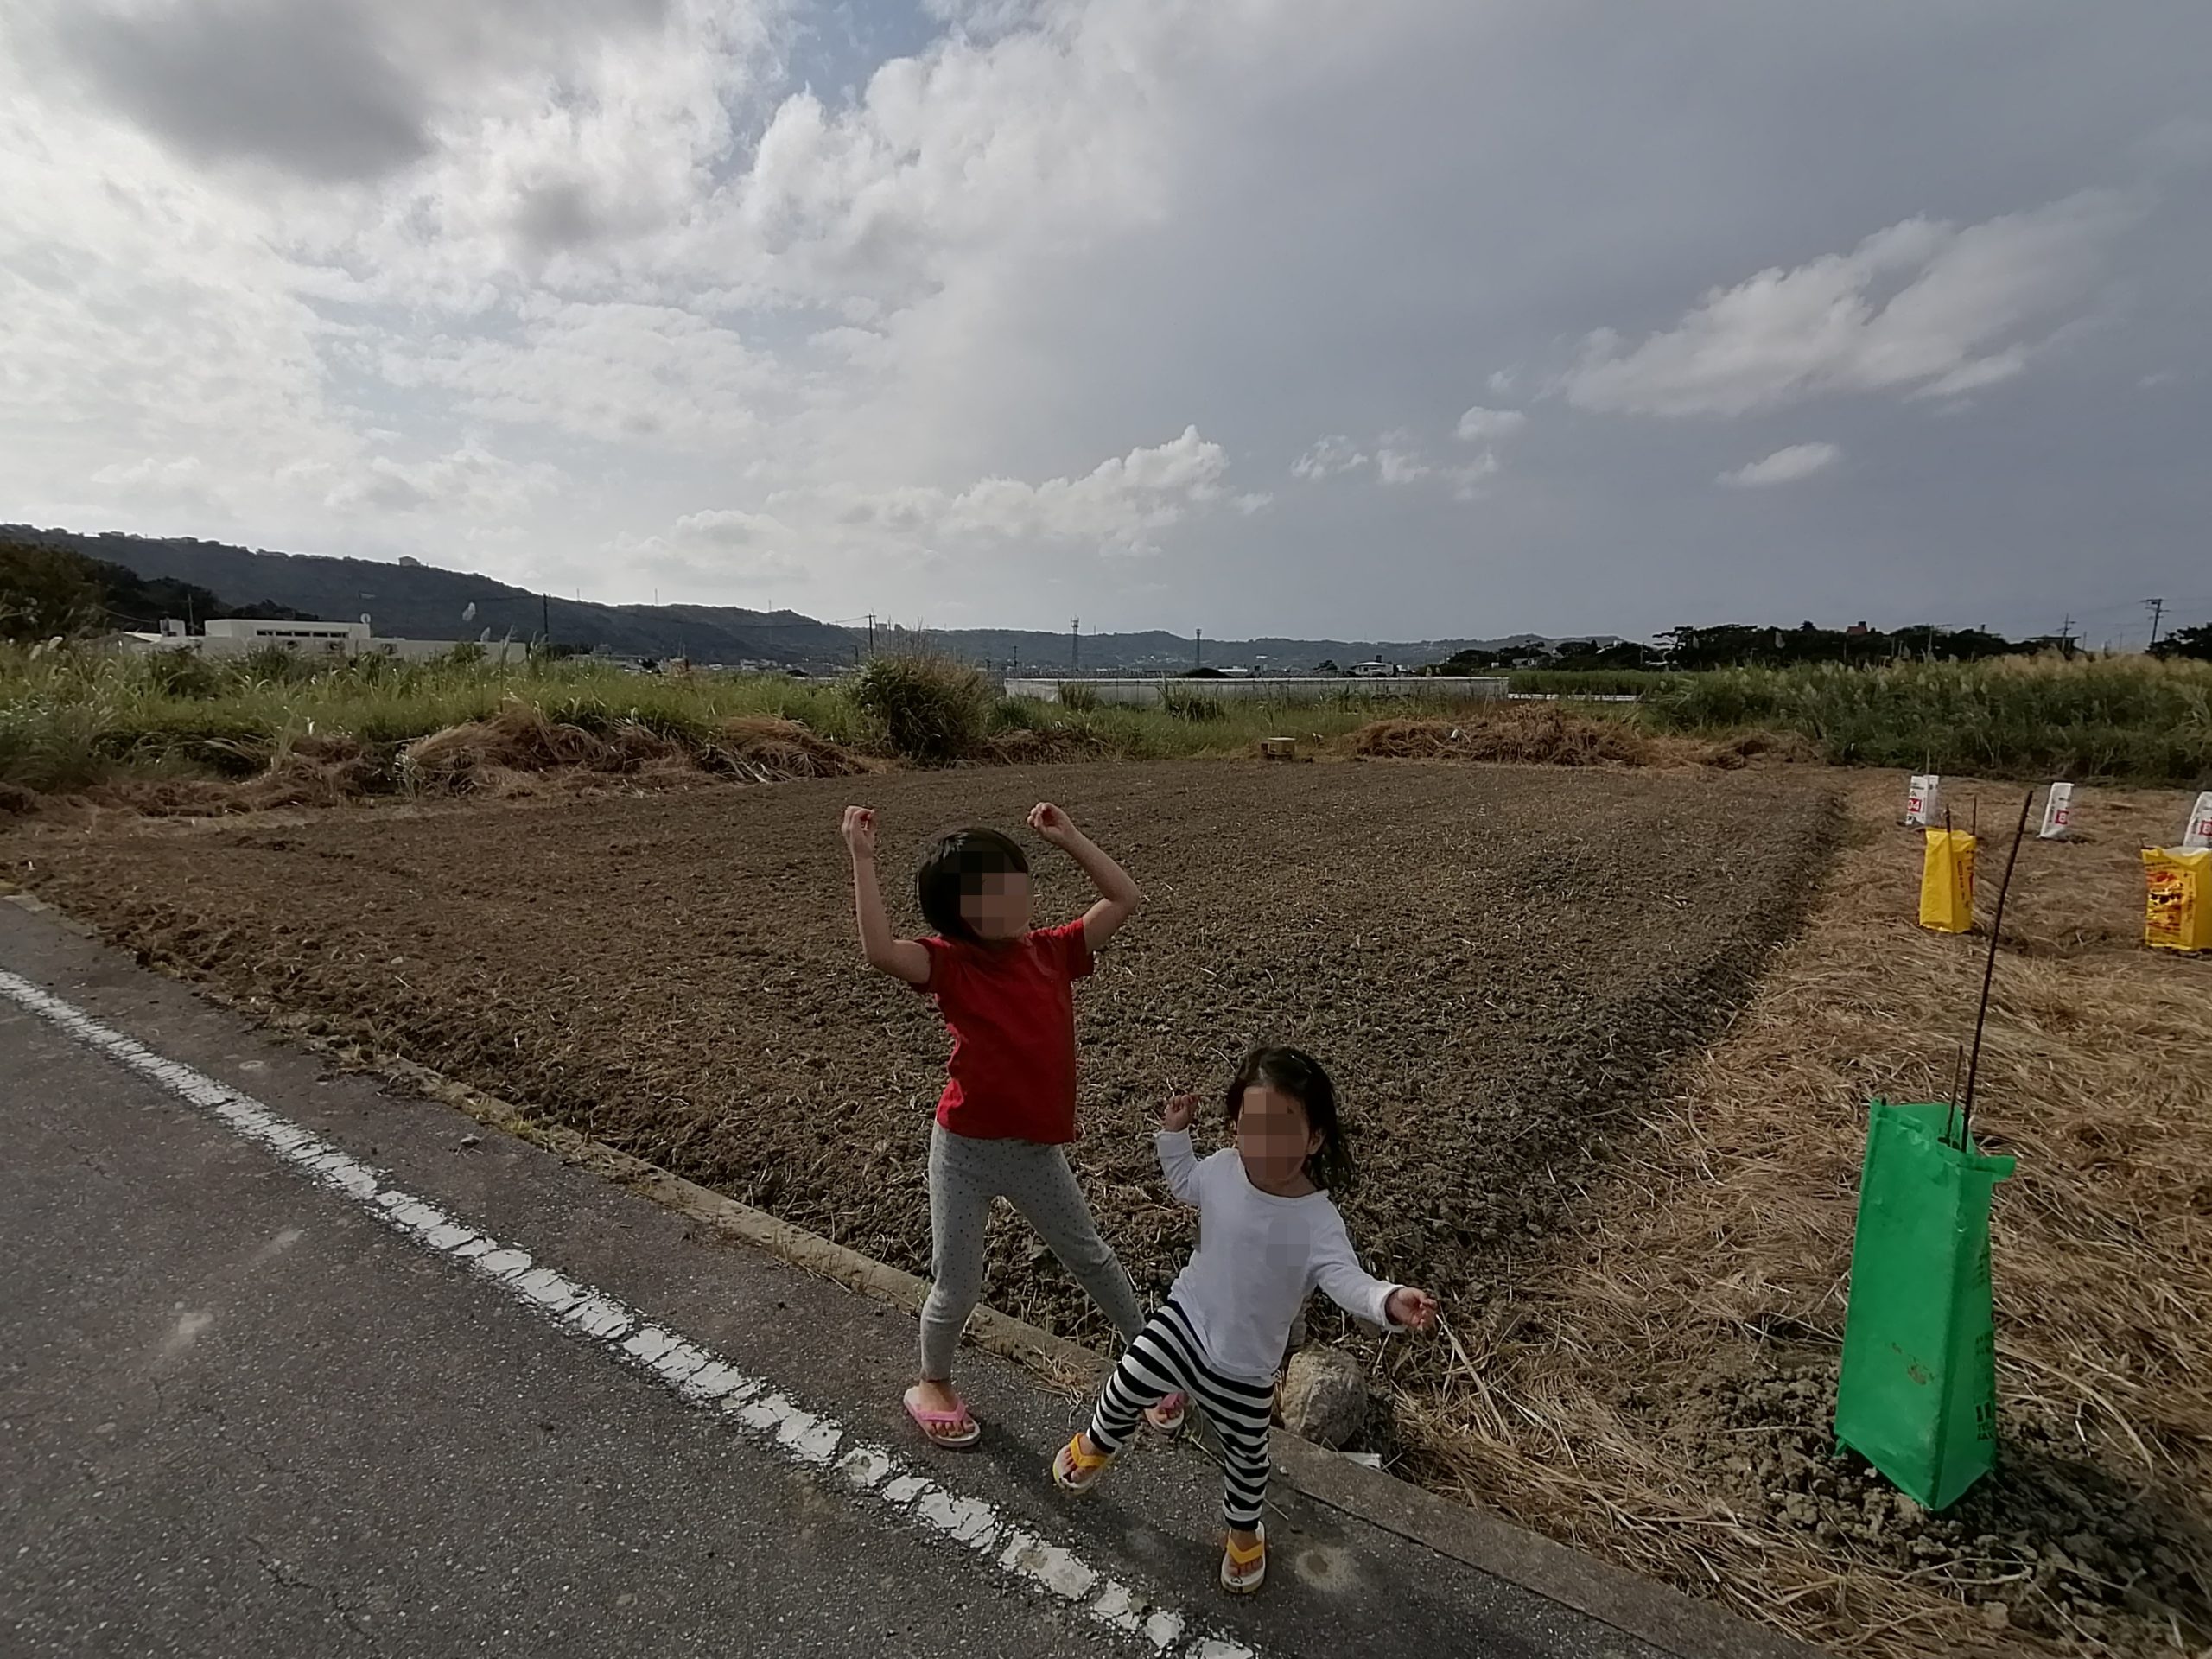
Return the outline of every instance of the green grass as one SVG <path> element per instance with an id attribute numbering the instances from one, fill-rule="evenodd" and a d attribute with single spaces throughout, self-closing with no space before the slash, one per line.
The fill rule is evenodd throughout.
<path id="1" fill-rule="evenodd" d="M 1536 669 L 1516 671 L 1508 675 L 1510 690 L 1514 693 L 1557 696 L 1563 697 L 1600 696 L 1642 696 L 1673 677 L 1660 671 L 1629 670 L 1597 670 L 1588 671 Z"/>
<path id="2" fill-rule="evenodd" d="M 1072 739 L 1070 750 L 1140 760 L 1251 755 L 1259 737 L 1291 736 L 1327 745 L 1379 718 L 1466 717 L 1469 705 L 1428 695 L 1370 696 L 1351 683 L 1310 702 L 1216 698 L 1194 686 L 1173 685 L 1166 707 L 1128 708 L 1081 696 L 1055 703 L 997 696 L 980 679 L 937 680 L 907 668 L 847 683 L 806 682 L 778 676 L 642 677 L 585 660 L 522 664 L 365 659 L 321 667 L 276 658 L 219 661 L 0 646 L 0 782 L 54 793 L 129 774 L 248 775 L 307 734 L 350 735 L 382 750 L 495 712 L 511 698 L 539 707 L 550 718 L 601 731 L 631 720 L 696 747 L 722 721 L 741 715 L 787 717 L 848 747 L 942 762 L 990 738 L 1027 731 Z M 2212 665 L 2137 658 L 1726 671 L 1701 674 L 1514 676 L 1567 696 L 1634 684 L 1645 700 L 1618 713 L 1661 730 L 1713 735 L 1758 728 L 1802 734 L 1834 762 L 1994 775 L 2203 787 L 2212 784 Z M 950 697 L 954 706 L 917 720 L 910 702 Z"/>
<path id="3" fill-rule="evenodd" d="M 2212 664 L 2121 656 L 2109 658 L 2000 658 L 1978 664 L 1905 663 L 1865 670 L 1828 665 L 1791 670 L 1745 669 L 1669 677 L 1646 694 L 1640 713 L 1660 729 L 1708 734 L 1751 728 L 1797 732 L 1816 741 L 1832 762 L 1986 775 L 2202 787 L 2212 781 Z"/>

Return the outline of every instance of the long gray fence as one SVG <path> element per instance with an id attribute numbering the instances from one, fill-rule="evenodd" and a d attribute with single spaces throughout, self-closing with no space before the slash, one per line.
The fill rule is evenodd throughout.
<path id="1" fill-rule="evenodd" d="M 1006 695 L 1058 702 L 1063 684 L 1078 686 L 1103 703 L 1158 707 L 1172 687 L 1179 695 L 1196 694 L 1230 699 L 1284 701 L 1318 701 L 1347 695 L 1379 700 L 1412 696 L 1471 700 L 1503 698 L 1509 683 L 1501 677 L 1405 677 L 1390 678 L 1349 677 L 1107 677 L 1065 680 L 1038 677 L 1007 678 Z"/>

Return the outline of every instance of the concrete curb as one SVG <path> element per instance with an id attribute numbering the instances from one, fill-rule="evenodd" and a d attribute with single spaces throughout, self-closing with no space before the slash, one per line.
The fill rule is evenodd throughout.
<path id="1" fill-rule="evenodd" d="M 1276 1428 L 1270 1441 L 1274 1463 L 1306 1498 L 1574 1610 L 1681 1659 L 1821 1659 L 1821 1650 L 1516 1525 L 1491 1512 L 1452 1502 Z M 304 1030 L 307 1017 L 257 1013 L 250 1017 L 344 1067 L 370 1071 L 652 1199 L 731 1240 L 764 1251 L 793 1266 L 918 1315 L 927 1282 L 568 1128 L 535 1122 L 513 1104 L 408 1059 L 323 1039 Z M 984 1305 L 978 1307 L 964 1334 L 976 1344 L 1078 1392 L 1096 1388 L 1109 1368 L 1104 1356 Z M 89 939 L 99 933 L 27 893 L 11 892 L 4 899 Z M 210 1001 L 245 1014 L 233 1000 L 204 985 L 181 981 Z"/>

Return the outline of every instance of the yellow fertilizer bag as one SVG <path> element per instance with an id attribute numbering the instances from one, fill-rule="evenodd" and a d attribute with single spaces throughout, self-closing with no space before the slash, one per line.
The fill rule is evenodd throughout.
<path id="1" fill-rule="evenodd" d="M 1970 931 L 1974 919 L 1974 874 L 1976 837 L 1969 832 L 1934 829 L 1927 830 L 1919 915 L 1920 925 L 1931 930 L 1956 933 Z"/>
<path id="2" fill-rule="evenodd" d="M 2145 944 L 2154 948 L 2188 950 L 2212 950 L 2212 849 L 2188 850 L 2147 849 L 2142 851 L 2146 879 Z"/>

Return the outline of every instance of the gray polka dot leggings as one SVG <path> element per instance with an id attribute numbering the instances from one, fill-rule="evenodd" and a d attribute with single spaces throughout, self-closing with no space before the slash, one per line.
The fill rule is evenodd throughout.
<path id="1" fill-rule="evenodd" d="M 1061 1147 L 1011 1139 L 979 1139 L 954 1135 L 940 1125 L 933 1127 L 929 1166 L 933 1281 L 920 1319 L 922 1376 L 935 1382 L 950 1379 L 958 1337 L 982 1294 L 985 1262 L 985 1225 L 994 1198 L 1003 1197 L 1035 1228 L 1063 1265 L 1101 1307 L 1126 1340 L 1145 1325 L 1131 1280 L 1111 1249 L 1102 1239 Z"/>

